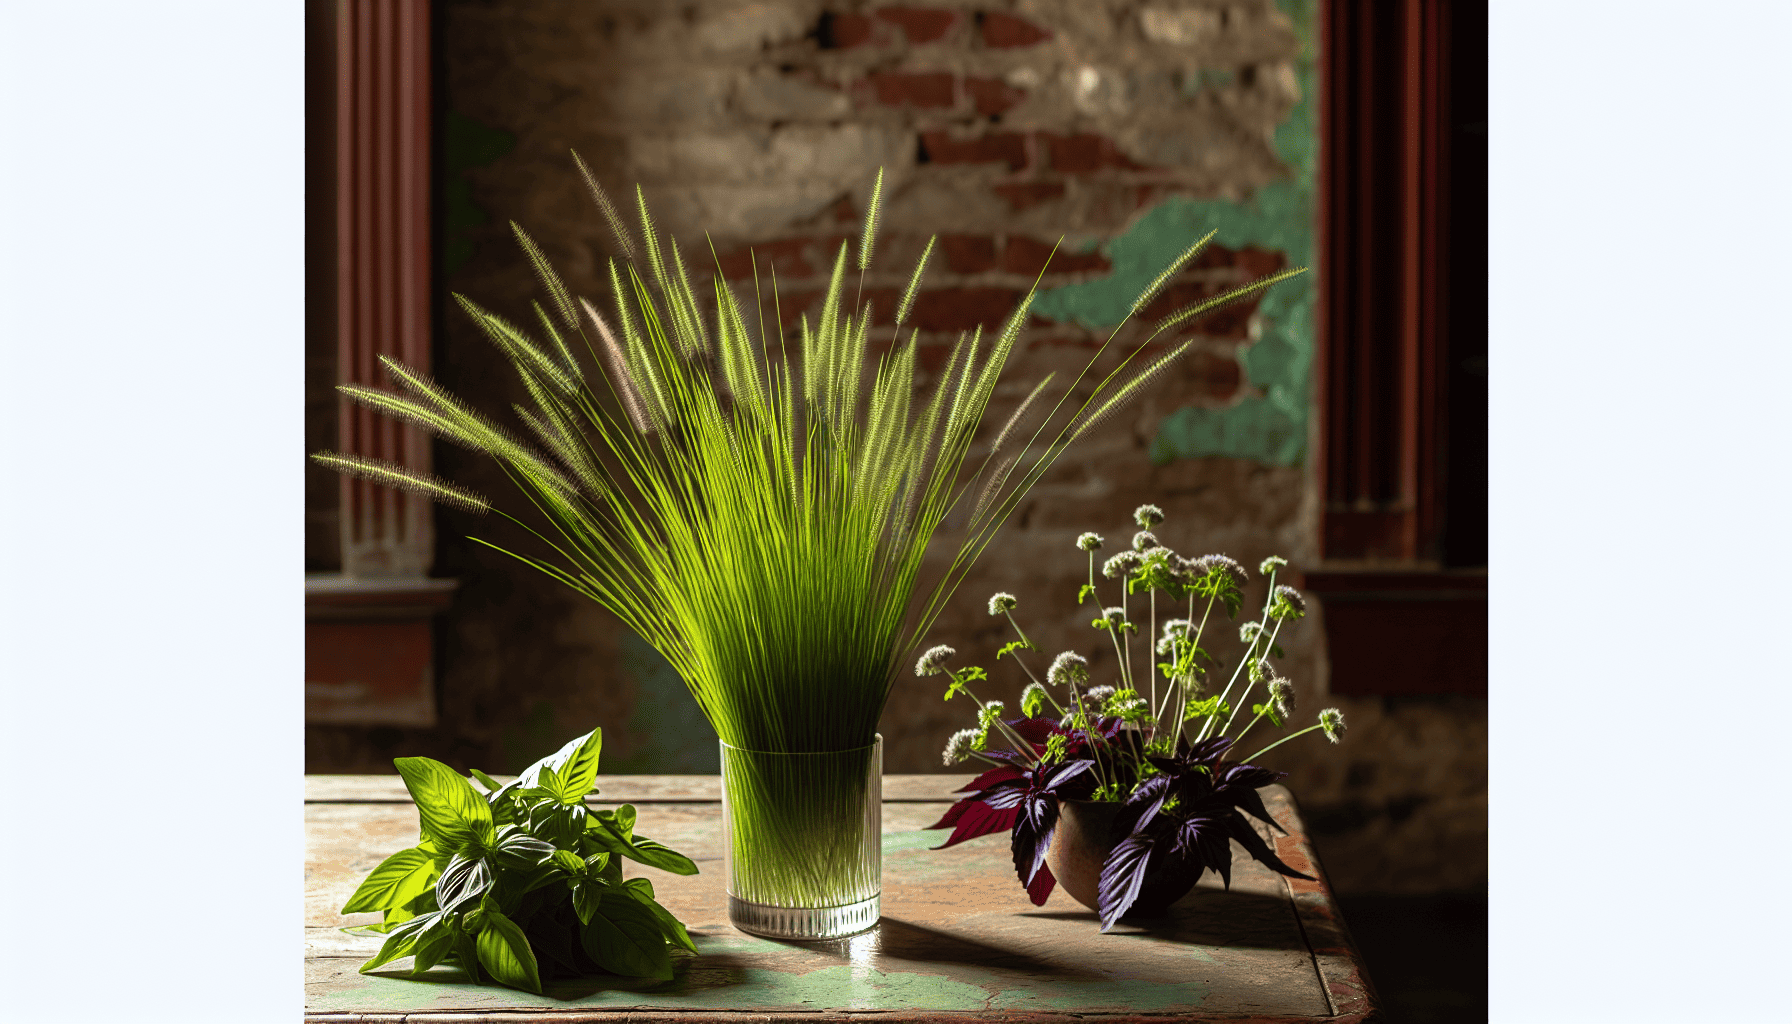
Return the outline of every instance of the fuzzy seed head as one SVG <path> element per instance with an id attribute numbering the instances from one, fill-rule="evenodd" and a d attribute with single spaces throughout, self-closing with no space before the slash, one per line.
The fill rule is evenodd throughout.
<path id="1" fill-rule="evenodd" d="M 1014 595 L 1004 592 L 999 592 L 991 596 L 988 605 L 989 614 L 993 616 L 1007 613 L 1017 606 L 1017 600 Z"/>
<path id="2" fill-rule="evenodd" d="M 1146 529 L 1136 532 L 1132 541 L 1134 551 L 1140 553 L 1163 547 L 1155 535 Z"/>
<path id="3" fill-rule="evenodd" d="M 1275 572 L 1279 567 L 1283 567 L 1288 564 L 1287 560 L 1279 556 L 1269 556 L 1260 563 L 1259 574 L 1266 577 Z"/>
<path id="4" fill-rule="evenodd" d="M 1088 660 L 1075 652 L 1066 651 L 1058 654 L 1048 669 L 1047 680 L 1051 685 L 1063 687 L 1075 684 L 1086 684 L 1089 678 Z"/>
<path id="5" fill-rule="evenodd" d="M 942 671 L 944 663 L 956 654 L 955 648 L 944 645 L 938 645 L 926 651 L 917 662 L 915 671 L 917 676 L 925 677 L 937 674 Z"/>
<path id="6" fill-rule="evenodd" d="M 1319 715 L 1319 722 L 1328 740 L 1335 744 L 1341 741 L 1345 731 L 1345 725 L 1341 710 L 1334 708 L 1328 708 L 1321 711 Z"/>
<path id="7" fill-rule="evenodd" d="M 1085 694 L 1085 702 L 1092 704 L 1099 704 L 1108 700 L 1117 692 L 1113 686 L 1101 685 L 1089 689 Z"/>
<path id="8" fill-rule="evenodd" d="M 1119 606 L 1111 606 L 1103 609 L 1103 617 L 1110 625 L 1117 626 L 1125 622 L 1127 617 L 1124 607 Z"/>
<path id="9" fill-rule="evenodd" d="M 1142 528 L 1148 530 L 1163 522 L 1165 517 L 1163 510 L 1155 504 L 1142 504 L 1135 509 L 1134 520 Z"/>
<path id="10" fill-rule="evenodd" d="M 1085 552 L 1092 552 L 1100 548 L 1103 543 L 1103 538 L 1094 532 L 1084 532 L 1077 537 L 1076 544 L 1079 549 Z"/>
<path id="11" fill-rule="evenodd" d="M 948 766 L 961 762 L 970 756 L 979 733 L 977 729 L 963 729 L 954 733 L 947 742 L 943 752 L 943 763 Z"/>
<path id="12" fill-rule="evenodd" d="M 1262 625 L 1256 621 L 1247 621 L 1240 626 L 1239 633 L 1240 641 L 1249 644 L 1255 643 L 1262 633 Z"/>

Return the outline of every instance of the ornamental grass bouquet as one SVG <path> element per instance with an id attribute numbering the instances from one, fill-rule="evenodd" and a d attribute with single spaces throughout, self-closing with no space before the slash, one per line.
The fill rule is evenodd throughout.
<path id="1" fill-rule="evenodd" d="M 575 153 L 574 158 L 616 241 L 607 311 L 571 294 L 527 233 L 511 225 L 548 298 L 534 306 L 535 335 L 457 294 L 455 300 L 509 360 L 532 402 L 513 407 L 518 427 L 501 425 L 414 370 L 382 358 L 398 391 L 344 384 L 348 399 L 409 421 L 499 462 L 539 522 L 506 514 L 543 545 L 541 555 L 503 550 L 607 607 L 668 659 L 725 744 L 759 752 L 830 752 L 868 747 L 900 667 L 1015 505 L 1071 444 L 1113 415 L 1188 351 L 1190 340 L 1135 366 L 1143 346 L 1172 328 L 1302 271 L 1294 268 L 1224 292 L 1168 315 L 1077 403 L 1071 395 L 1092 373 L 1098 353 L 1067 388 L 1043 379 L 973 457 L 973 437 L 1018 340 L 1036 291 L 1030 290 L 998 331 L 962 333 L 930 387 L 918 392 L 919 330 L 900 339 L 935 243 L 929 241 L 894 312 L 895 340 L 873 362 L 873 304 L 859 298 L 878 228 L 883 175 L 878 173 L 857 247 L 841 242 L 818 317 L 787 338 L 774 277 L 744 301 L 716 270 L 711 305 L 700 301 L 678 242 L 661 235 L 637 186 L 638 234 Z M 494 509 L 492 501 L 459 486 L 384 462 L 325 452 L 314 457 L 339 470 L 475 511 Z M 922 582 L 923 555 L 950 512 L 963 530 L 947 569 Z M 1199 252 L 1212 233 L 1186 249 L 1138 298 L 1134 316 Z"/>
<path id="2" fill-rule="evenodd" d="M 1017 637 L 997 651 L 997 660 L 1012 655 L 1031 681 L 1021 695 L 1022 718 L 1005 719 L 1003 702 L 979 700 L 969 686 L 988 677 L 981 666 L 946 667 L 957 652 L 943 645 L 929 649 L 916 664 L 916 675 L 948 674 L 947 701 L 961 692 L 977 704 L 977 726 L 954 733 L 943 754 L 947 766 L 973 757 L 994 766 L 959 791 L 969 793 L 932 827 L 955 829 L 940 849 L 979 836 L 1009 829 L 1016 872 L 1035 905 L 1042 905 L 1057 883 L 1046 861 L 1066 800 L 1122 804 L 1112 821 L 1096 899 L 1104 933 L 1132 909 L 1164 910 L 1212 868 L 1229 885 L 1232 839 L 1254 858 L 1286 876 L 1309 878 L 1279 860 L 1245 817 L 1245 812 L 1278 830 L 1256 791 L 1285 775 L 1247 762 L 1292 739 L 1319 730 L 1336 744 L 1345 732 L 1341 711 L 1325 708 L 1312 726 L 1270 742 L 1246 758 L 1226 758 L 1258 724 L 1282 727 L 1293 713 L 1294 688 L 1269 662 L 1283 653 L 1276 641 L 1285 625 L 1304 616 L 1305 600 L 1294 588 L 1275 583 L 1285 559 L 1273 556 L 1259 564 L 1269 588 L 1260 616 L 1239 628 L 1246 651 L 1218 693 L 1211 693 L 1219 667 L 1200 644 L 1216 604 L 1231 619 L 1242 607 L 1246 569 L 1223 553 L 1184 559 L 1162 544 L 1151 530 L 1165 518 L 1159 506 L 1140 505 L 1130 548 L 1104 561 L 1100 573 L 1119 587 L 1119 603 L 1102 607 L 1094 554 L 1105 542 L 1097 533 L 1082 533 L 1075 543 L 1088 557 L 1088 581 L 1079 591 L 1078 604 L 1093 598 L 1100 611 L 1090 625 L 1109 636 L 1115 656 L 1114 680 L 1091 686 L 1090 660 L 1072 650 L 1058 654 L 1040 680 L 1022 654 L 1038 650 L 1014 620 L 1017 598 L 1004 592 L 991 596 L 988 614 L 1005 616 Z M 1132 597 L 1142 594 L 1145 629 L 1141 635 Z M 1260 686 L 1262 701 L 1243 709 Z"/>

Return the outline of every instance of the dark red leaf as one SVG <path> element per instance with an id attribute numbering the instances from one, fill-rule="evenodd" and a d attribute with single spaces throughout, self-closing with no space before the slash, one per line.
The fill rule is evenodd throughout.
<path id="1" fill-rule="evenodd" d="M 1049 866 L 1042 864 L 1035 875 L 1032 883 L 1028 885 L 1027 892 L 1034 906 L 1043 906 L 1056 884 L 1055 878 Z"/>
<path id="2" fill-rule="evenodd" d="M 953 833 L 947 841 L 934 849 L 944 849 L 970 839 L 997 832 L 1011 830 L 1019 811 L 1014 805 L 1004 808 L 993 808 L 986 801 L 979 800 L 971 803 L 960 817 Z M 1014 803 L 1018 803 L 1021 794 L 1016 791 Z"/>

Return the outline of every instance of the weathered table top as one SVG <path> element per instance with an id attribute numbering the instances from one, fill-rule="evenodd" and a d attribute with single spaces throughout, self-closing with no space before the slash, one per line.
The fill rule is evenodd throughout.
<path id="1" fill-rule="evenodd" d="M 1282 860 L 1322 879 L 1316 883 L 1282 878 L 1235 849 L 1230 892 L 1209 873 L 1164 922 L 1147 931 L 1122 925 L 1103 935 L 1096 917 L 1058 889 L 1043 907 L 1033 907 L 1013 873 L 1006 833 L 933 852 L 949 832 L 927 831 L 971 775 L 886 776 L 882 920 L 870 933 L 831 942 L 777 942 L 746 935 L 727 923 L 718 781 L 714 776 L 613 776 L 601 778 L 594 806 L 637 805 L 639 831 L 693 858 L 702 873 L 682 878 L 628 861 L 626 874 L 650 877 L 660 901 L 687 925 L 701 955 L 677 959 L 677 976 L 668 983 L 604 977 L 549 984 L 545 996 L 468 983 L 460 971 L 439 967 L 423 981 L 357 972 L 383 940 L 344 933 L 341 927 L 377 922 L 379 914 L 338 914 L 363 876 L 391 853 L 416 843 L 417 813 L 397 776 L 312 776 L 306 781 L 306 1020 L 420 1024 L 485 1021 L 544 1024 L 608 1020 L 641 1022 L 909 1020 L 1109 1021 L 1364 1022 L 1376 1019 L 1372 994 L 1285 788 L 1265 789 L 1265 804 L 1289 835 L 1271 837 Z"/>

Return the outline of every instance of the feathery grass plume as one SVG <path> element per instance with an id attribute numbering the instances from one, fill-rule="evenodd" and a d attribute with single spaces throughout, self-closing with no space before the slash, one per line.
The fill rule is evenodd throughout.
<path id="1" fill-rule="evenodd" d="M 1305 273 L 1307 268 L 1297 267 L 1280 271 L 1244 285 L 1193 303 L 1168 315 L 1158 322 L 1156 331 L 1160 332 L 1193 318 L 1253 295 L 1276 283 Z"/>
<path id="2" fill-rule="evenodd" d="M 479 514 L 489 511 L 491 507 L 487 500 L 473 491 L 458 487 L 431 475 L 417 472 L 387 461 L 328 452 L 320 452 L 310 456 L 317 462 L 347 475 L 418 494 L 463 510 Z"/>
<path id="3" fill-rule="evenodd" d="M 580 298 L 580 304 L 596 330 L 602 343 L 602 357 L 607 378 L 630 423 L 642 434 L 651 432 L 652 427 L 624 355 L 606 321 L 588 300 Z"/>
<path id="4" fill-rule="evenodd" d="M 622 250 L 625 257 L 632 262 L 637 258 L 636 248 L 621 214 L 595 176 L 575 150 L 572 156 L 589 190 Z"/>
<path id="5" fill-rule="evenodd" d="M 1188 247 L 1146 287 L 1132 304 L 1131 312 L 1136 315 L 1141 312 L 1162 289 L 1194 259 L 1217 233 L 1216 228 Z"/>
<path id="6" fill-rule="evenodd" d="M 569 292 L 539 247 L 520 225 L 512 219 L 510 226 L 519 244 L 526 254 L 537 277 L 549 294 L 565 325 L 569 328 L 576 327 L 578 319 Z"/>
<path id="7" fill-rule="evenodd" d="M 1084 420 L 1070 436 L 1068 443 L 1073 443 L 1092 430 L 1098 427 L 1122 408 L 1134 400 L 1184 354 L 1193 345 L 1193 341 L 1185 341 L 1171 351 L 1135 373 L 1126 383 L 1114 389 L 1111 395 L 1095 413 Z"/>
<path id="8" fill-rule="evenodd" d="M 916 264 L 909 283 L 900 299 L 895 316 L 895 323 L 898 328 L 905 322 L 914 302 L 921 281 L 936 243 L 938 236 L 931 236 Z"/>
<path id="9" fill-rule="evenodd" d="M 876 232 L 881 214 L 881 198 L 884 174 L 883 168 L 879 167 L 868 204 L 858 255 L 858 269 L 862 272 L 868 269 L 872 256 Z"/>
<path id="10" fill-rule="evenodd" d="M 991 444 L 988 458 L 994 458 L 1002 452 L 1015 435 L 1017 429 L 1035 402 L 1046 390 L 1056 375 L 1055 371 L 1046 375 L 1017 407 L 1000 429 Z"/>

